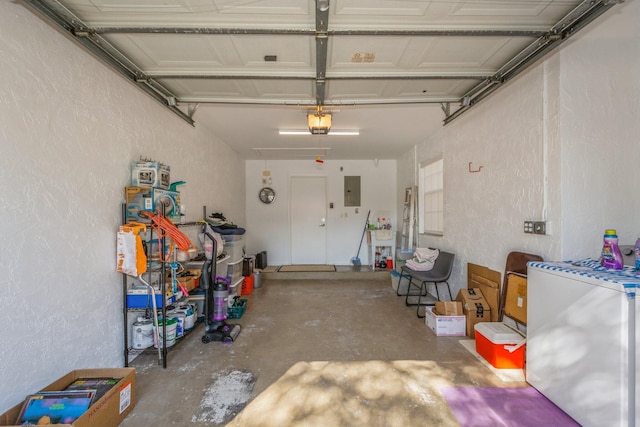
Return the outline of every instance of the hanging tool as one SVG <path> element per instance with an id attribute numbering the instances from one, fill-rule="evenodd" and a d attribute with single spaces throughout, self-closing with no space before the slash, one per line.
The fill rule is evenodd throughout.
<path id="1" fill-rule="evenodd" d="M 369 224 L 369 218 L 371 210 L 369 210 L 367 216 L 360 243 L 358 248 L 357 255 L 351 259 L 351 263 L 355 266 L 359 266 L 361 265 L 361 261 L 359 258 L 359 252 L 360 252 L 364 237 L 365 234 Z"/>

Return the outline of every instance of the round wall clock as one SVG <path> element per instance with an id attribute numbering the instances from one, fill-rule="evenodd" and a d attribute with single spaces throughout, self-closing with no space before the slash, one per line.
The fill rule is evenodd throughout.
<path id="1" fill-rule="evenodd" d="M 275 191 L 271 188 L 269 187 L 265 187 L 260 190 L 259 194 L 259 198 L 262 203 L 268 204 L 272 203 L 275 199 L 276 195 Z"/>

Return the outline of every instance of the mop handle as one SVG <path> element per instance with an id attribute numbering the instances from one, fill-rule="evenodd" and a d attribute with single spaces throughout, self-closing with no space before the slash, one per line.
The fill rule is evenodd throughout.
<path id="1" fill-rule="evenodd" d="M 368 226 L 369 220 L 369 218 L 371 210 L 369 210 L 367 216 L 364 229 L 362 234 L 361 239 L 357 253 L 356 258 L 360 257 L 359 256 L 359 253 L 361 249 L 362 243 Z"/>

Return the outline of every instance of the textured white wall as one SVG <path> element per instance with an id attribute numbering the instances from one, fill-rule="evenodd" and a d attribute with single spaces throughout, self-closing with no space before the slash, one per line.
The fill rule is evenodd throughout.
<path id="1" fill-rule="evenodd" d="M 334 202 L 334 209 L 327 209 L 327 262 L 339 265 L 349 265 L 351 260 L 356 254 L 364 227 L 368 210 L 372 211 L 372 219 L 377 213 L 386 212 L 395 222 L 396 214 L 396 162 L 391 160 L 379 160 L 377 167 L 372 160 L 354 161 L 326 160 L 324 164 L 319 164 L 310 159 L 302 161 L 247 161 L 246 170 L 247 196 L 246 200 L 247 212 L 247 226 L 250 231 L 247 238 L 247 252 L 251 254 L 266 250 L 269 265 L 290 265 L 289 193 L 289 181 L 292 176 L 327 176 L 327 203 Z M 361 198 L 362 204 L 357 215 L 354 207 L 344 207 L 344 176 L 361 176 Z M 268 206 L 260 202 L 257 195 L 262 185 L 262 170 L 269 170 L 272 178 L 272 186 L 277 193 L 276 201 Z M 364 265 L 367 259 L 366 239 L 359 254 Z"/>
<path id="2" fill-rule="evenodd" d="M 201 127 L 192 127 L 159 105 L 17 4 L 0 2 L 0 167 L 3 189 L 0 193 L 0 268 L 3 274 L 0 308 L 3 332 L 0 352 L 0 413 L 21 401 L 25 395 L 49 383 L 72 369 L 123 366 L 122 278 L 115 270 L 115 234 L 120 223 L 124 186 L 129 185 L 131 162 L 143 155 L 170 164 L 173 181 L 188 181 L 181 189 L 190 219 L 200 218 L 203 205 L 232 214 L 237 223 L 244 223 L 244 164 L 229 147 L 217 141 Z"/>
<path id="3" fill-rule="evenodd" d="M 559 239 L 553 235 L 552 225 L 557 221 L 550 210 L 546 218 L 550 226 L 550 234 L 546 236 L 523 235 L 523 220 L 542 218 L 545 197 L 544 178 L 543 97 L 542 91 L 543 71 L 538 67 L 520 78 L 499 94 L 489 99 L 474 111 L 469 112 L 444 129 L 439 135 L 419 151 L 418 161 L 422 160 L 431 145 L 441 145 L 444 154 L 445 220 L 443 237 L 421 236 L 421 246 L 436 246 L 457 254 L 452 283 L 456 290 L 466 286 L 466 265 L 470 261 L 502 272 L 507 253 L 513 250 L 521 250 L 555 258 L 559 253 L 555 248 Z M 480 172 L 469 172 L 469 162 L 473 162 L 471 168 Z"/>
<path id="4" fill-rule="evenodd" d="M 615 8 L 615 12 L 561 51 L 562 145 L 562 219 L 563 256 L 568 257 L 597 257 L 602 245 L 602 237 L 605 228 L 617 229 L 620 243 L 632 245 L 640 234 L 640 199 L 638 195 L 638 167 L 640 163 L 640 29 L 640 2 L 632 1 Z"/>
<path id="5" fill-rule="evenodd" d="M 438 152 L 443 152 L 445 163 L 445 232 L 443 237 L 420 236 L 420 246 L 434 246 L 453 251 L 457 257 L 452 280 L 455 290 L 466 286 L 466 264 L 472 262 L 503 272 L 507 253 L 516 250 L 539 254 L 550 260 L 590 257 L 598 257 L 604 228 L 618 228 L 622 243 L 632 243 L 640 230 L 636 215 L 640 202 L 633 194 L 640 153 L 638 146 L 640 83 L 640 40 L 637 22 L 640 17 L 640 4 L 629 1 L 601 19 L 592 28 L 573 38 L 560 51 L 553 54 L 418 147 L 415 161 L 420 162 Z M 543 236 L 523 234 L 523 221 L 529 219 L 546 219 L 549 235 Z M 399 161 L 398 172 L 413 168 L 413 152 L 405 154 Z M 468 162 L 473 162 L 473 167 L 484 166 L 479 173 L 468 173 Z"/>

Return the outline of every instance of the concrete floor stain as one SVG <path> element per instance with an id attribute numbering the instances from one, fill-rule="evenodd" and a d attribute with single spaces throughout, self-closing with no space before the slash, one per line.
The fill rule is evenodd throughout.
<path id="1" fill-rule="evenodd" d="M 229 369 L 221 373 L 214 375 L 214 380 L 210 387 L 206 390 L 199 407 L 192 418 L 192 422 L 204 422 L 218 424 L 223 424 L 234 418 L 245 406 L 251 398 L 251 394 L 256 380 L 252 373 L 245 371 Z"/>

